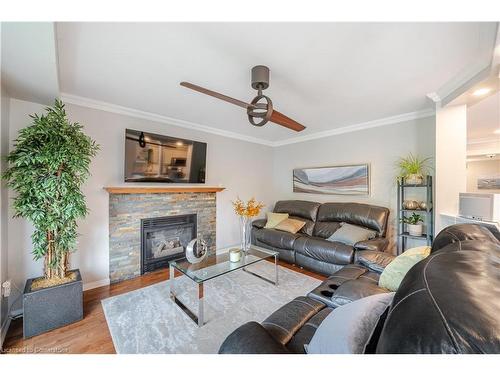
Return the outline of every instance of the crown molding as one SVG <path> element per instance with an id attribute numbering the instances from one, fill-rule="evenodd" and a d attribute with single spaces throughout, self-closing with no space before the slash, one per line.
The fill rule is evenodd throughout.
<path id="1" fill-rule="evenodd" d="M 360 123 L 334 129 L 315 133 L 307 135 L 274 142 L 273 146 L 277 147 L 302 142 L 323 138 L 336 135 L 358 131 L 378 127 L 424 118 L 434 116 L 436 112 L 432 109 L 423 110 L 392 116 L 376 120 Z"/>
<path id="2" fill-rule="evenodd" d="M 219 129 L 205 125 L 178 119 L 114 104 L 79 96 L 66 93 L 61 93 L 60 98 L 66 103 L 108 112 L 134 117 L 166 124 L 199 131 L 267 146 L 272 147 L 278 147 L 291 144 L 309 141 L 326 137 L 336 135 L 399 123 L 432 116 L 436 113 L 433 109 L 429 109 L 392 116 L 380 119 L 356 124 L 302 136 L 300 136 L 279 141 L 271 141 L 259 138 L 243 135 L 237 133 Z"/>
<path id="3" fill-rule="evenodd" d="M 268 146 L 273 146 L 273 142 L 259 138 L 243 135 L 237 133 L 216 128 L 196 123 L 165 116 L 150 112 L 143 111 L 127 107 L 88 98 L 61 92 L 60 96 L 63 102 L 85 107 L 109 112 L 157 122 L 189 129 L 200 131 L 217 135 Z"/>

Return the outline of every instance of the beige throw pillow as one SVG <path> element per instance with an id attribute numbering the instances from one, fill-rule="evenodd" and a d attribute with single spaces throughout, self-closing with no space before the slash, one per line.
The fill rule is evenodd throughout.
<path id="1" fill-rule="evenodd" d="M 274 228 L 281 222 L 289 217 L 289 214 L 285 213 L 279 213 L 267 212 L 267 221 L 265 226 L 263 227 L 270 229 L 270 228 Z"/>
<path id="2" fill-rule="evenodd" d="M 288 218 L 280 222 L 274 229 L 283 231 L 288 232 L 294 234 L 298 232 L 306 223 L 303 221 Z"/>

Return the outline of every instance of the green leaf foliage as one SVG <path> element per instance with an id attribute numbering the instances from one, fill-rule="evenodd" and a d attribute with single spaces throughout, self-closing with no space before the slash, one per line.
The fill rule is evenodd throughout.
<path id="1" fill-rule="evenodd" d="M 91 138 L 83 133 L 81 124 L 69 122 L 62 101 L 56 99 L 54 106 L 46 108 L 46 113 L 42 115 L 37 114 L 30 116 L 32 120 L 30 125 L 20 131 L 14 145 L 14 149 L 7 157 L 9 166 L 3 176 L 9 186 L 18 193 L 13 202 L 15 216 L 26 218 L 34 224 L 35 231 L 32 237 L 34 259 L 40 259 L 47 255 L 49 233 L 52 233 L 56 255 L 47 266 L 56 268 L 63 254 L 75 250 L 77 234 L 77 219 L 85 217 L 87 213 L 86 201 L 80 188 L 89 176 L 89 166 L 99 147 Z"/>
<path id="2" fill-rule="evenodd" d="M 432 158 L 422 158 L 411 153 L 406 157 L 402 157 L 397 160 L 396 166 L 399 170 L 397 178 L 401 179 L 411 175 L 417 175 L 424 176 L 429 173 L 431 167 L 430 165 Z"/>
<path id="3" fill-rule="evenodd" d="M 404 217 L 400 219 L 401 223 L 416 225 L 421 222 L 424 222 L 424 217 L 418 214 L 414 213 L 412 215 L 408 217 Z"/>

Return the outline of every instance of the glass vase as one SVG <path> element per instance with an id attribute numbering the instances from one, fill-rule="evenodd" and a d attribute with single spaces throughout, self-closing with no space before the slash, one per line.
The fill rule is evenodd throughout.
<path id="1" fill-rule="evenodd" d="M 248 251 L 250 247 L 250 221 L 248 217 L 246 216 L 240 216 L 240 238 L 241 242 L 240 247 L 241 251 L 246 254 Z"/>

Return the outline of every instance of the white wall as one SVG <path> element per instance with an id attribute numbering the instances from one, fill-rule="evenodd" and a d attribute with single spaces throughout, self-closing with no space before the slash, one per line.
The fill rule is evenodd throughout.
<path id="1" fill-rule="evenodd" d="M 410 152 L 423 156 L 434 156 L 434 116 L 421 119 L 333 136 L 321 139 L 279 147 L 274 150 L 274 175 L 273 182 L 275 199 L 301 199 L 321 202 L 334 201 L 345 201 L 367 203 L 389 207 L 391 211 L 390 223 L 392 227 L 395 223 L 395 212 L 397 201 L 396 174 L 395 163 L 398 157 L 405 156 Z M 293 193 L 292 172 L 294 168 L 330 166 L 362 163 L 369 163 L 371 176 L 371 196 L 350 196 L 328 195 L 301 193 Z"/>
<path id="2" fill-rule="evenodd" d="M 328 138 L 274 148 L 160 123 L 73 105 L 66 105 L 70 120 L 82 123 L 86 132 L 100 144 L 101 150 L 91 165 L 92 176 L 83 188 L 90 211 L 89 217 L 79 223 L 79 250 L 71 256 L 71 265 L 81 269 L 87 288 L 105 284 L 109 275 L 108 224 L 108 194 L 102 187 L 125 185 L 123 181 L 124 134 L 125 127 L 208 142 L 207 163 L 207 186 L 223 186 L 227 189 L 217 195 L 217 247 L 234 246 L 239 240 L 238 224 L 230 202 L 238 196 L 245 199 L 254 196 L 266 204 L 266 209 L 272 209 L 274 202 L 280 199 L 303 199 L 321 201 L 333 201 L 337 200 L 366 202 L 390 207 L 393 213 L 396 203 L 395 172 L 394 163 L 398 157 L 412 152 L 424 156 L 434 156 L 434 117 L 427 118 L 334 136 Z M 372 192 L 369 197 L 348 197 L 325 195 L 297 194 L 292 192 L 292 169 L 298 167 L 335 165 L 367 162 L 371 164 Z M 32 227 L 26 220 L 8 218 L 8 262 L 9 276 L 21 287 L 26 279 L 42 274 L 42 261 L 34 262 L 31 253 L 31 239 Z M 19 130 L 29 124 L 28 114 L 43 112 L 43 105 L 11 99 L 9 140 L 14 140 Z M 13 198 L 13 192 L 9 192 L 9 197 Z"/>
<path id="3" fill-rule="evenodd" d="M 107 281 L 109 274 L 108 228 L 108 194 L 102 187 L 125 185 L 123 178 L 124 137 L 126 128 L 138 129 L 159 134 L 166 134 L 201 141 L 208 143 L 207 158 L 207 186 L 223 186 L 227 189 L 217 195 L 217 247 L 224 247 L 239 243 L 238 221 L 232 210 L 231 201 L 240 196 L 243 200 L 254 196 L 269 206 L 272 202 L 271 182 L 272 178 L 272 149 L 269 147 L 159 123 L 67 104 L 67 111 L 71 120 L 79 122 L 85 126 L 84 132 L 92 137 L 101 146 L 101 150 L 91 165 L 91 177 L 83 189 L 90 211 L 89 216 L 79 224 L 80 237 L 78 251 L 70 257 L 72 267 L 80 267 L 86 286 L 97 286 Z M 32 231 L 32 226 L 23 219 L 11 219 L 9 223 L 9 236 L 16 241 L 9 241 L 9 268 L 15 281 L 22 285 L 26 278 L 40 275 L 42 270 L 42 262 L 34 262 L 30 253 L 31 247 L 30 235 Z M 19 129 L 29 124 L 28 113 L 41 112 L 42 107 L 37 104 L 11 99 L 11 118 L 10 140 L 14 139 Z"/>
<path id="4" fill-rule="evenodd" d="M 9 189 L 8 194 L 8 205 L 9 209 L 8 216 L 8 265 L 9 277 L 20 291 L 24 288 L 24 284 L 27 278 L 38 276 L 42 275 L 42 261 L 35 262 L 31 253 L 32 249 L 31 238 L 33 231 L 32 225 L 24 219 L 13 217 L 14 213 L 12 206 L 13 191 Z M 29 125 L 30 119 L 26 116 L 36 112 L 41 113 L 44 107 L 40 104 L 10 99 L 9 104 L 9 131 L 8 136 L 9 150 L 12 149 L 13 140 L 17 137 L 18 130 Z M 11 310 L 15 310 L 21 307 L 22 303 L 19 297 L 19 290 L 13 287 L 11 296 L 9 299 L 9 306 Z"/>
<path id="5" fill-rule="evenodd" d="M 0 179 L 0 284 L 1 284 L 8 279 L 8 252 L 7 248 L 8 242 L 8 229 L 8 200 L 7 189 L 4 183 Z M 5 171 L 6 165 L 4 158 L 8 151 L 9 113 L 9 98 L 4 90 L 3 85 L 1 88 L 1 105 L 0 112 L 1 116 L 0 125 L 0 175 Z M 5 333 L 4 331 L 8 312 L 8 303 L 7 299 L 0 296 L 0 347 Z"/>
<path id="6" fill-rule="evenodd" d="M 435 217 L 435 229 L 437 234 L 442 229 L 449 224 L 446 218 L 441 217 L 442 214 L 451 215 L 458 215 L 459 193 L 466 191 L 466 166 L 467 144 L 467 110 L 466 105 L 450 105 L 437 110 L 436 115 L 436 180 L 435 187 L 436 195 L 434 211 Z"/>
<path id="7" fill-rule="evenodd" d="M 486 177 L 490 176 L 500 176 L 500 159 L 490 159 L 492 160 L 474 161 L 467 162 L 467 168 L 466 172 L 467 176 L 467 183 L 466 192 L 492 193 L 500 193 L 500 189 L 483 190 L 477 189 L 477 182 L 478 178 Z"/>

